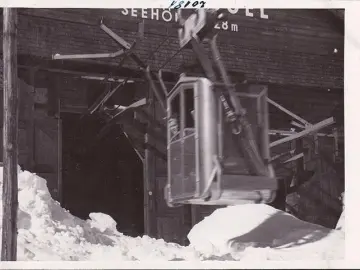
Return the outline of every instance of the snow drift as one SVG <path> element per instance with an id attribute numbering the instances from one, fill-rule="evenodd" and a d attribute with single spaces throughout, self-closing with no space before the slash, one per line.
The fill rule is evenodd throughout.
<path id="1" fill-rule="evenodd" d="M 19 186 L 18 235 L 18 260 L 50 260 L 54 261 L 61 260 L 176 260 L 180 259 L 187 260 L 198 260 L 199 256 L 193 249 L 170 243 L 166 243 L 162 240 L 152 239 L 146 236 L 135 238 L 126 236 L 116 231 L 116 223 L 110 216 L 99 213 L 92 213 L 89 220 L 85 221 L 73 216 L 52 199 L 46 185 L 46 180 L 34 174 L 19 169 L 19 174 L 18 178 Z M 0 180 L 2 184 L 3 170 L 0 166 Z M 2 201 L 0 201 L 0 217 L 2 220 Z"/>
<path id="2" fill-rule="evenodd" d="M 257 205 L 251 204 L 234 206 L 216 210 L 208 217 L 193 227 L 188 236 L 192 247 L 203 254 L 221 256 L 229 254 L 235 259 L 249 259 L 258 258 L 275 260 L 284 259 L 342 259 L 344 256 L 344 232 L 330 229 L 300 220 L 291 215 L 264 204 Z"/>
<path id="3" fill-rule="evenodd" d="M 134 238 L 126 236 L 116 230 L 116 223 L 110 216 L 100 213 L 93 213 L 89 215 L 90 219 L 85 221 L 73 216 L 52 199 L 47 188 L 46 180 L 34 174 L 19 170 L 18 251 L 18 260 L 38 260 L 42 261 L 73 260 L 197 260 L 228 260 L 263 259 L 267 260 L 308 259 L 343 259 L 344 232 L 340 230 L 332 230 L 298 220 L 290 215 L 266 205 L 246 205 L 229 207 L 218 210 L 193 227 L 188 236 L 191 245 L 187 247 L 150 238 L 146 236 Z M 2 184 L 3 168 L 0 166 L 0 189 L 2 194 Z M 2 220 L 2 200 L 0 200 L 0 217 Z"/>

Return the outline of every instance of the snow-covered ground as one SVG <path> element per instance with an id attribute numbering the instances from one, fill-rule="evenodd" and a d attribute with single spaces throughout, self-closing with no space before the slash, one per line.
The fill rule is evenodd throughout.
<path id="1" fill-rule="evenodd" d="M 73 216 L 52 199 L 47 188 L 45 180 L 29 172 L 19 170 L 18 254 L 18 260 L 53 261 L 63 260 L 100 261 L 143 260 L 159 261 L 180 260 L 192 261 L 213 260 L 320 260 L 336 260 L 344 258 L 345 233 L 342 225 L 343 219 L 339 219 L 338 230 L 332 230 L 316 225 L 304 222 L 288 214 L 266 205 L 245 205 L 229 207 L 217 210 L 194 227 L 189 234 L 190 246 L 184 247 L 145 236 L 134 238 L 126 236 L 116 230 L 116 223 L 110 216 L 99 213 L 91 213 L 89 219 L 85 221 Z M 0 166 L 0 180 L 2 184 L 3 170 Z M 2 220 L 2 203 L 0 199 L 0 217 Z"/>
<path id="2" fill-rule="evenodd" d="M 238 260 L 309 260 L 313 259 L 320 260 L 331 260 L 344 258 L 344 253 L 345 233 L 341 230 L 333 230 L 317 225 L 302 221 L 291 215 L 267 205 L 247 205 L 233 206 L 218 210 L 198 224 L 194 226 L 188 236 L 192 246 L 198 251 L 207 256 L 215 256 L 222 257 L 227 255 L 232 258 Z"/>

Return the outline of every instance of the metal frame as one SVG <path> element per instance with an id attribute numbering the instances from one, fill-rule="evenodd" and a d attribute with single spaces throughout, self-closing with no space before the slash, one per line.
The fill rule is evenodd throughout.
<path id="1" fill-rule="evenodd" d="M 218 92 L 214 92 L 211 86 L 216 80 L 216 74 L 213 68 L 212 61 L 207 56 L 207 52 L 200 42 L 207 29 L 206 16 L 200 16 L 204 11 L 198 11 L 198 15 L 204 20 L 196 22 L 199 27 L 188 36 L 188 40 L 182 40 L 183 36 L 179 36 L 181 48 L 189 45 L 195 53 L 205 73 L 207 78 L 197 78 L 197 82 L 207 80 L 210 85 L 198 93 L 195 88 L 194 103 L 198 106 L 195 111 L 196 173 L 196 187 L 195 194 L 184 194 L 180 191 L 181 198 L 172 198 L 172 184 L 174 180 L 184 191 L 184 175 L 180 176 L 182 185 L 178 183 L 171 172 L 172 162 L 171 154 L 172 144 L 169 123 L 167 128 L 168 136 L 168 158 L 170 163 L 168 169 L 168 183 L 165 195 L 170 207 L 174 200 L 181 203 L 202 204 L 218 204 L 217 200 L 226 203 L 244 201 L 268 201 L 273 199 L 273 190 L 277 185 L 272 165 L 267 162 L 270 158 L 268 145 L 259 150 L 244 108 L 241 104 L 240 100 L 222 62 L 216 42 L 217 34 L 211 38 L 211 50 L 215 64 L 221 76 L 223 83 Z M 245 152 L 244 160 L 250 171 L 249 175 L 243 175 L 242 180 L 237 179 L 240 175 L 223 175 L 221 163 L 219 159 L 219 149 L 221 153 L 223 140 L 222 131 L 215 119 L 222 119 L 224 116 L 230 127 L 231 137 L 240 157 Z M 181 85 L 187 78 L 180 78 L 180 80 L 167 97 L 168 115 L 168 121 L 172 116 L 171 103 L 174 93 L 182 89 Z M 190 24 L 183 20 L 179 11 L 180 28 L 179 33 L 184 32 L 188 33 Z M 217 11 L 215 20 L 210 20 L 209 25 L 215 24 L 223 15 Z M 180 136 L 180 147 L 184 148 L 184 132 Z M 243 182 L 251 185 L 241 196 L 244 187 Z M 194 23 L 196 15 L 192 14 L 187 21 Z M 263 139 L 269 144 L 268 133 Z M 268 191 L 267 195 L 262 194 L 259 189 Z M 184 129 L 184 124 L 181 120 L 180 131 Z M 201 128 L 205 120 L 206 129 Z M 184 170 L 182 161 L 179 168 Z M 220 102 L 221 107 L 214 111 Z M 180 97 L 183 102 L 183 92 Z M 201 167 L 198 159 L 202 160 Z M 182 152 L 181 159 L 185 158 Z M 257 99 L 257 105 L 261 102 Z M 208 107 L 212 103 L 212 109 Z M 201 111 L 202 117 L 198 116 Z M 210 111 L 215 112 L 213 116 Z M 235 194 L 233 188 L 237 189 Z M 203 132 L 207 134 L 198 134 Z M 257 115 L 259 121 L 260 116 Z M 218 181 L 214 181 L 216 177 Z"/>
<path id="2" fill-rule="evenodd" d="M 277 186 L 276 179 L 262 176 L 245 175 L 239 174 L 235 175 L 228 171 L 226 171 L 227 167 L 223 164 L 223 146 L 224 140 L 222 127 L 223 123 L 224 113 L 221 102 L 217 98 L 221 91 L 220 89 L 214 89 L 211 86 L 211 81 L 205 78 L 191 77 L 183 77 L 174 87 L 168 95 L 167 104 L 168 109 L 167 114 L 169 120 L 173 116 L 172 107 L 172 103 L 175 97 L 179 95 L 180 101 L 184 102 L 182 97 L 189 85 L 194 90 L 195 128 L 194 133 L 190 136 L 195 136 L 195 153 L 196 163 L 193 172 L 196 172 L 196 179 L 191 180 L 186 180 L 190 175 L 184 174 L 183 161 L 184 157 L 183 153 L 176 157 L 181 159 L 179 164 L 172 168 L 172 144 L 177 144 L 177 147 L 183 147 L 189 137 L 184 134 L 184 111 L 179 112 L 182 117 L 179 122 L 180 128 L 178 133 L 179 137 L 172 139 L 169 123 L 167 131 L 168 135 L 168 184 L 165 189 L 166 200 L 169 206 L 174 206 L 185 203 L 206 205 L 223 204 L 233 204 L 254 202 L 263 203 L 267 203 L 272 200 Z M 258 94 L 248 93 L 236 93 L 237 98 L 242 97 L 252 98 L 257 105 L 258 116 L 256 115 L 257 123 L 261 123 L 265 129 L 261 132 L 267 134 L 266 129 L 266 121 L 262 116 L 262 112 L 258 110 L 263 106 L 261 102 L 267 104 L 266 97 L 266 91 L 259 87 Z M 188 188 L 190 188 L 194 180 L 196 181 L 193 192 L 186 193 L 182 193 L 183 187 L 187 185 L 187 181 L 190 181 Z M 269 149 L 264 149 L 260 146 L 262 159 L 270 159 Z M 207 81 L 210 85 L 201 89 L 199 87 L 201 83 Z M 180 109 L 184 110 L 184 106 L 180 106 Z M 206 129 L 202 128 L 202 124 L 206 126 Z"/>
<path id="3" fill-rule="evenodd" d="M 179 133 L 180 137 L 175 140 L 172 139 L 169 126 L 167 130 L 168 134 L 168 160 L 171 160 L 171 145 L 181 142 L 182 152 L 184 151 L 185 140 L 190 139 L 190 137 L 194 137 L 195 141 L 195 170 L 196 172 L 195 187 L 194 193 L 177 196 L 172 194 L 171 184 L 174 180 L 172 176 L 171 169 L 172 169 L 171 162 L 168 166 L 168 183 L 170 183 L 165 190 L 165 196 L 169 206 L 174 206 L 174 202 L 179 202 L 184 203 L 185 201 L 193 203 L 197 200 L 206 200 L 209 195 L 209 191 L 214 184 L 214 179 L 216 178 L 220 179 L 221 167 L 216 155 L 216 149 L 210 148 L 217 145 L 210 142 L 214 135 L 216 136 L 216 125 L 213 126 L 213 130 L 212 137 L 202 133 L 199 126 L 201 114 L 199 110 L 201 110 L 199 103 L 198 96 L 202 94 L 206 95 L 201 87 L 209 83 L 209 81 L 204 78 L 192 77 L 183 77 L 174 87 L 172 91 L 169 93 L 167 101 L 167 115 L 169 120 L 173 116 L 172 107 L 172 100 L 178 96 L 180 97 L 180 103 L 184 103 L 184 92 L 189 88 L 194 89 L 194 108 L 195 112 L 194 119 L 194 133 L 189 135 L 185 134 L 184 110 L 184 106 L 180 106 L 180 128 Z M 200 156 L 207 158 L 207 164 L 212 164 L 214 167 L 200 168 Z M 212 198 L 221 196 L 219 194 L 212 193 Z M 219 186 L 214 190 L 219 190 L 220 181 L 218 181 L 215 184 Z M 208 123 L 212 122 L 213 118 L 209 116 L 208 118 Z M 183 163 L 184 156 L 182 153 L 181 158 L 181 162 Z M 207 184 L 203 186 L 205 178 L 207 183 Z M 204 140 L 199 141 L 200 136 Z M 183 171 L 182 172 L 182 178 L 184 178 Z M 181 165 L 182 171 L 184 167 Z"/>
<path id="4" fill-rule="evenodd" d="M 172 104 L 174 98 L 179 97 L 180 105 L 184 102 L 184 91 L 189 88 L 193 88 L 195 83 L 194 95 L 196 95 L 198 90 L 196 86 L 198 78 L 187 77 L 182 79 L 175 85 L 173 89 L 169 94 L 167 98 L 167 142 L 167 150 L 168 160 L 172 160 L 172 145 L 181 142 L 181 164 L 185 161 L 183 160 L 184 142 L 186 137 L 195 136 L 195 159 L 196 175 L 197 177 L 195 185 L 195 190 L 193 194 L 185 194 L 187 195 L 180 198 L 171 196 L 171 188 L 169 188 L 166 197 L 169 201 L 176 200 L 180 200 L 189 199 L 200 196 L 201 191 L 199 175 L 201 174 L 198 170 L 199 166 L 199 158 L 200 148 L 198 140 L 199 135 L 197 131 L 197 121 L 194 121 L 195 124 L 194 129 L 194 133 L 189 135 L 185 134 L 184 111 L 184 106 L 180 106 L 179 127 L 178 133 L 173 136 L 170 129 L 170 122 L 169 120 L 173 117 Z M 171 163 L 168 162 L 168 182 L 172 184 L 171 169 Z M 195 109 L 196 113 L 195 118 L 199 117 L 196 108 Z M 178 134 L 180 136 L 175 139 Z M 183 176 L 183 170 L 182 173 Z"/>

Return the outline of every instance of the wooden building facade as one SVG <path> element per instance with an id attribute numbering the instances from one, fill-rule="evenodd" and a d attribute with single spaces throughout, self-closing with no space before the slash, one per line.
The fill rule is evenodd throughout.
<path id="1" fill-rule="evenodd" d="M 102 17 L 106 25 L 131 44 L 136 41 L 134 52 L 155 71 L 161 68 L 169 89 L 176 82 L 180 73 L 200 74 L 194 54 L 189 50 L 178 51 L 179 46 L 176 30 L 176 13 L 161 9 L 19 9 L 18 40 L 19 87 L 21 104 L 20 123 L 20 163 L 26 169 L 38 173 L 48 180 L 48 186 L 54 197 L 60 201 L 66 195 L 62 193 L 62 114 L 68 112 L 75 114 L 85 113 L 94 97 L 100 93 L 106 86 L 94 78 L 110 77 L 120 79 L 129 78 L 134 82 L 127 87 L 134 93 L 126 98 L 119 94 L 116 101 L 129 104 L 140 97 L 150 97 L 149 86 L 144 79 L 143 73 L 132 60 L 126 59 L 120 66 L 118 58 L 95 60 L 52 60 L 53 54 L 107 53 L 119 50 L 117 44 L 99 28 L 99 22 Z M 344 11 L 318 10 L 269 9 L 261 10 L 229 9 L 228 21 L 218 25 L 220 51 L 234 82 L 246 79 L 249 83 L 265 85 L 268 89 L 269 97 L 313 124 L 334 115 L 339 128 L 343 127 L 344 65 Z M 152 150 L 145 150 L 143 206 L 144 212 L 144 232 L 150 236 L 163 238 L 167 241 L 186 243 L 186 235 L 191 225 L 214 209 L 201 207 L 196 208 L 187 206 L 173 209 L 167 207 L 163 197 L 163 189 L 166 178 L 166 164 Z M 340 177 L 328 163 L 322 160 L 312 165 L 316 172 L 308 187 L 325 206 L 321 206 L 310 198 L 305 202 L 306 206 L 297 205 L 297 209 L 306 208 L 301 218 L 331 227 L 341 208 L 335 200 L 341 191 Z M 270 106 L 270 129 L 290 130 L 290 118 Z M 156 120 L 163 117 L 155 102 L 149 108 L 151 114 Z M 321 138 L 321 145 L 332 152 L 333 139 Z M 317 215 L 325 209 L 334 211 L 329 218 L 319 219 Z M 113 82 L 106 85 L 116 86 Z"/>

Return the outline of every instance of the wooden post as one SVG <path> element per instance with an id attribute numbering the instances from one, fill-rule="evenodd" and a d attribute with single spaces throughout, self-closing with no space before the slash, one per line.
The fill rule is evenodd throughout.
<path id="1" fill-rule="evenodd" d="M 3 109 L 4 113 L 3 124 L 3 161 L 4 165 L 3 174 L 3 195 L 2 199 L 3 203 L 2 238 L 1 261 L 16 261 L 17 257 L 17 221 L 18 199 L 18 174 L 17 170 L 18 160 L 18 114 L 19 116 L 18 103 L 17 48 L 17 10 L 14 8 L 3 8 L 3 60 L 4 72 L 3 76 L 4 80 L 4 100 Z"/>
<path id="2" fill-rule="evenodd" d="M 29 130 L 28 137 L 29 157 L 29 166 L 31 169 L 31 171 L 33 171 L 35 163 L 35 123 L 34 119 L 35 115 L 35 97 L 36 95 L 35 78 L 37 70 L 36 68 L 33 68 L 29 70 L 30 76 L 30 84 L 32 88 L 32 107 L 30 120 L 28 123 L 28 128 Z"/>
<path id="3" fill-rule="evenodd" d="M 156 209 L 156 187 L 155 183 L 156 179 L 156 168 L 155 157 L 153 152 L 147 145 L 152 143 L 153 141 L 151 137 L 148 132 L 150 128 L 150 123 L 147 121 L 147 125 L 145 137 L 145 147 L 144 168 L 143 172 L 144 176 L 144 233 L 149 236 L 153 237 L 157 237 L 157 232 Z M 148 99 L 150 104 L 148 110 L 150 117 L 155 118 L 155 103 L 154 96 L 151 90 L 149 90 Z"/>
<path id="4" fill-rule="evenodd" d="M 61 104 L 59 99 L 58 101 L 58 114 L 57 118 L 58 122 L 57 147 L 58 152 L 57 177 L 57 184 L 58 188 L 57 199 L 60 204 L 63 205 L 63 188 L 62 169 L 62 159 L 63 155 L 62 138 L 63 130 L 62 125 L 62 121 L 60 116 L 61 108 Z"/>

